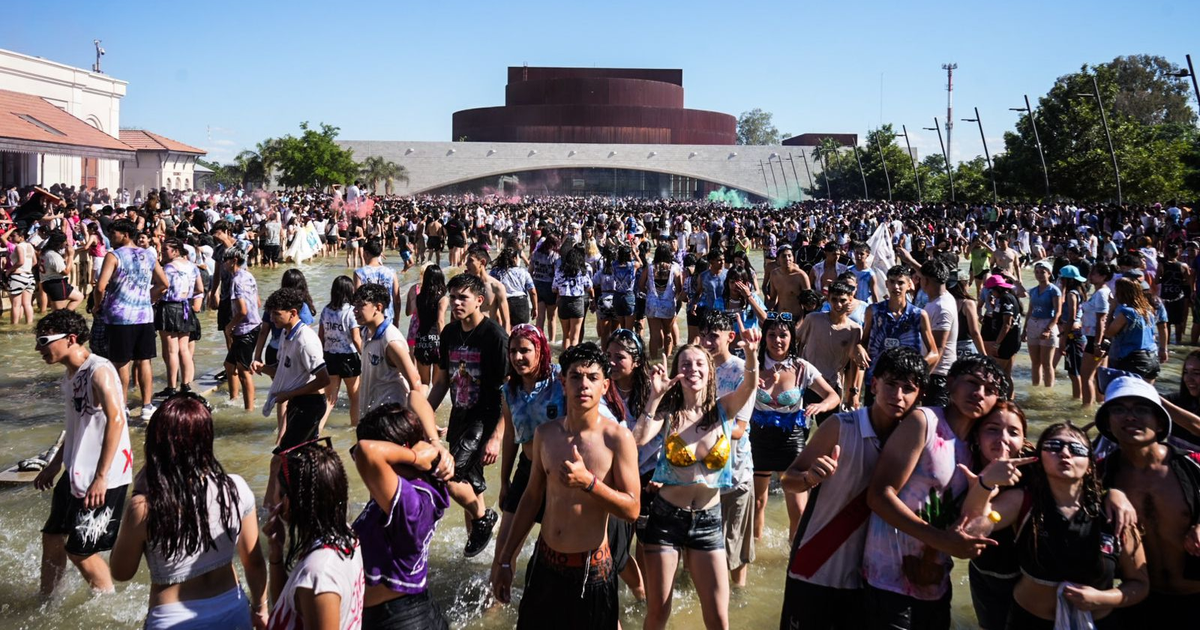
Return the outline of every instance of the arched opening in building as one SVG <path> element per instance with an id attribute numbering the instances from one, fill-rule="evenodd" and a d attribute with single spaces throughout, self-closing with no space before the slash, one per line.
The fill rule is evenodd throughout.
<path id="1" fill-rule="evenodd" d="M 646 170 L 593 167 L 573 167 L 526 170 L 486 176 L 445 185 L 423 191 L 423 194 L 461 194 L 521 196 L 563 195 L 574 196 L 612 195 L 618 197 L 691 199 L 705 199 L 715 192 L 727 193 L 730 189 L 718 183 L 684 175 Z M 750 202 L 762 201 L 763 197 L 741 190 L 736 190 Z"/>

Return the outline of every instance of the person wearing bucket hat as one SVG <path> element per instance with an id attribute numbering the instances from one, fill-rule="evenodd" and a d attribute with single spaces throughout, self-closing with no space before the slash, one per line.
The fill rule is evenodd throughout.
<path id="1" fill-rule="evenodd" d="M 1054 368 L 1052 364 L 1053 351 L 1058 345 L 1058 332 L 1059 319 L 1062 309 L 1062 291 L 1052 283 L 1053 277 L 1052 265 L 1047 261 L 1042 260 L 1034 265 L 1035 274 L 1038 284 L 1028 290 L 1029 302 L 1028 319 L 1023 338 L 1027 343 L 1031 364 L 1031 374 L 1032 384 L 1036 387 L 1043 384 L 1047 387 L 1054 387 Z"/>
<path id="2" fill-rule="evenodd" d="M 1086 340 L 1082 331 L 1083 323 L 1083 287 L 1085 280 L 1074 265 L 1066 265 L 1059 271 L 1060 282 L 1065 292 L 1059 324 L 1059 335 L 1062 342 L 1060 348 L 1066 360 L 1065 367 L 1072 385 L 1072 396 L 1075 401 L 1082 398 L 1083 385 L 1081 377 Z"/>
<path id="3" fill-rule="evenodd" d="M 1096 425 L 1103 436 L 1117 446 L 1102 462 L 1101 471 L 1104 487 L 1122 491 L 1138 509 L 1140 518 L 1152 526 L 1143 527 L 1149 565 L 1149 593 L 1145 600 L 1118 612 L 1119 620 L 1127 627 L 1164 625 L 1173 626 L 1194 614 L 1200 604 L 1200 456 L 1168 443 L 1172 424 L 1169 414 L 1153 386 L 1134 376 L 1125 376 L 1112 380 L 1106 392 L 1106 403 L 1097 411 Z"/>

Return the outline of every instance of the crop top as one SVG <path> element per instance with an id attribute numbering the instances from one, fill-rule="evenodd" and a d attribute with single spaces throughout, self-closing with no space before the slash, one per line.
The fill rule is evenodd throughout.
<path id="1" fill-rule="evenodd" d="M 536 428 L 549 421 L 565 417 L 566 411 L 564 392 L 560 376 L 561 367 L 552 364 L 550 373 L 547 378 L 537 382 L 532 390 L 527 392 L 518 385 L 515 392 L 512 387 L 506 384 L 502 390 L 511 415 L 514 429 L 514 443 L 519 445 L 532 441 Z"/>
<path id="2" fill-rule="evenodd" d="M 653 481 L 665 485 L 681 486 L 702 484 L 711 488 L 720 489 L 731 487 L 733 482 L 733 472 L 732 459 L 729 454 L 731 423 L 722 407 L 718 402 L 717 407 L 719 418 L 721 434 L 702 460 L 695 460 L 695 447 L 687 445 L 676 432 L 665 439 L 663 455 L 659 459 L 652 478 Z M 669 422 L 664 422 L 662 433 L 666 437 L 670 429 Z"/>
<path id="3" fill-rule="evenodd" d="M 1041 506 L 1035 506 L 1044 516 L 1035 533 L 1033 513 L 1022 523 L 1015 539 L 1021 572 L 1038 583 L 1055 586 L 1063 581 L 1086 585 L 1102 590 L 1112 588 L 1121 546 L 1112 527 L 1103 516 L 1089 516 L 1082 509 L 1069 519 L 1061 514 L 1051 499 L 1046 499 Z"/>
<path id="4" fill-rule="evenodd" d="M 255 512 L 255 495 L 240 475 L 229 475 L 236 489 L 235 504 L 230 506 L 237 523 L 222 523 L 220 506 L 217 500 L 217 486 L 211 483 L 207 484 L 207 507 L 209 532 L 214 542 L 213 547 L 193 555 L 168 559 L 152 544 L 147 544 L 145 553 L 152 583 L 158 585 L 167 585 L 181 583 L 231 563 L 236 549 L 242 519 Z"/>

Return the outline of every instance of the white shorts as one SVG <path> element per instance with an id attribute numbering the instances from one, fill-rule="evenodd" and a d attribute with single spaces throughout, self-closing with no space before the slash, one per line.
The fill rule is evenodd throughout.
<path id="1" fill-rule="evenodd" d="M 1049 318 L 1030 318 L 1027 323 L 1027 345 L 1038 347 L 1057 347 L 1058 343 L 1058 331 L 1057 326 L 1052 328 L 1049 336 L 1044 338 L 1041 336 L 1052 320 Z"/>
<path id="2" fill-rule="evenodd" d="M 252 626 L 248 599 L 239 585 L 220 595 L 211 598 L 185 601 L 156 606 L 149 609 L 144 628 L 148 630 L 182 630 L 214 628 L 233 630 L 252 630 Z"/>

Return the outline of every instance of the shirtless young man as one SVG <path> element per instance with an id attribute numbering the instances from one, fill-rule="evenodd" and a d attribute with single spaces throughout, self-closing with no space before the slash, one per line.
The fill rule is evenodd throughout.
<path id="1" fill-rule="evenodd" d="M 436 264 L 441 265 L 441 256 L 444 249 L 446 237 L 445 230 L 440 220 L 436 217 L 431 217 L 425 228 L 425 234 L 427 238 L 426 252 L 432 252 Z"/>
<path id="2" fill-rule="evenodd" d="M 830 312 L 812 312 L 802 320 L 797 331 L 797 342 L 801 358 L 810 362 L 820 371 L 827 383 L 841 394 L 844 402 L 857 400 L 859 391 L 852 389 L 848 393 L 842 383 L 850 383 L 852 387 L 857 381 L 857 370 L 866 368 L 867 354 L 860 344 L 863 332 L 861 326 L 848 317 L 854 301 L 854 289 L 846 282 L 834 282 L 829 289 Z M 833 414 L 836 409 L 817 417 L 818 423 Z M 846 376 L 847 367 L 852 371 Z"/>
<path id="3" fill-rule="evenodd" d="M 808 275 L 796 264 L 794 254 L 790 246 L 785 245 L 778 249 L 777 258 L 777 267 L 771 272 L 768 297 L 769 303 L 775 311 L 788 312 L 797 315 L 803 312 L 799 300 L 799 296 L 802 291 L 811 289 L 811 281 Z"/>
<path id="4" fill-rule="evenodd" d="M 619 619 L 617 577 L 607 535 L 609 515 L 631 522 L 637 519 L 641 505 L 636 444 L 629 430 L 600 416 L 599 404 L 609 386 L 609 361 L 599 347 L 589 341 L 566 350 L 560 357 L 567 411 L 566 418 L 541 425 L 534 434 L 532 469 L 528 485 L 515 515 L 512 529 L 497 557 L 512 558 L 532 527 L 544 499 L 544 514 L 519 611 L 517 628 L 617 628 Z M 513 573 L 511 563 L 501 563 L 493 577 L 495 598 L 504 603 L 510 602 Z"/>
<path id="5" fill-rule="evenodd" d="M 478 277 L 484 282 L 485 299 L 481 308 L 482 312 L 504 328 L 506 333 L 510 331 L 512 325 L 508 305 L 506 289 L 500 281 L 490 275 L 487 268 L 491 258 L 484 249 L 470 249 L 466 257 L 465 272 Z"/>
<path id="6" fill-rule="evenodd" d="M 1166 443 L 1172 424 L 1155 388 L 1135 377 L 1120 377 L 1108 385 L 1105 402 L 1096 413 L 1096 425 L 1101 434 L 1118 445 L 1118 449 L 1106 457 L 1102 463 L 1105 486 L 1122 490 L 1137 511 L 1143 534 L 1150 588 L 1150 593 L 1141 603 L 1115 611 L 1127 626 L 1149 627 L 1177 625 L 1194 615 L 1200 601 L 1200 456 Z"/>

